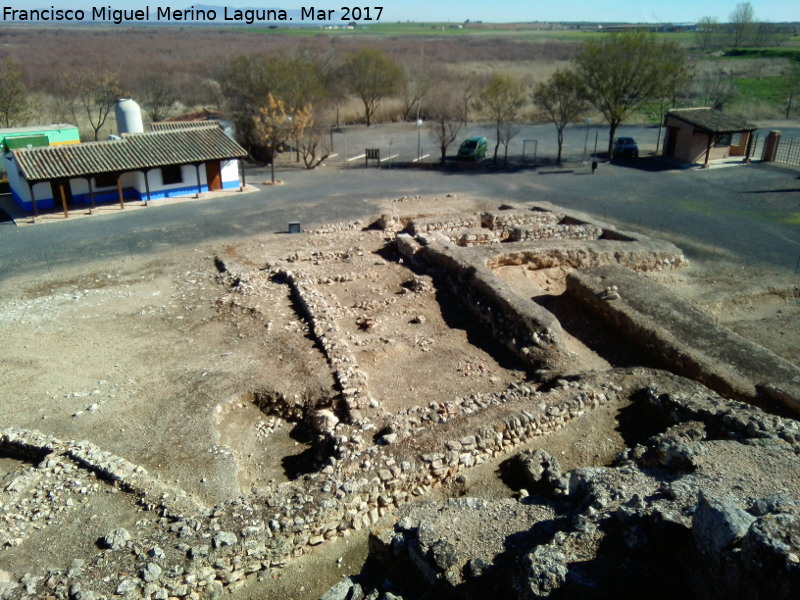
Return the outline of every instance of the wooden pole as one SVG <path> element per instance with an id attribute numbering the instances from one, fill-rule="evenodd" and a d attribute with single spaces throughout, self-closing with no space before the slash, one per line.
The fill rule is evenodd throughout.
<path id="1" fill-rule="evenodd" d="M 122 186 L 121 181 L 121 175 L 119 172 L 117 175 L 117 181 L 118 195 L 121 209 L 125 209 L 124 203 Z"/>
<path id="2" fill-rule="evenodd" d="M 148 176 L 149 169 L 145 169 L 143 172 L 144 176 L 146 191 L 146 197 L 145 206 L 149 206 L 149 202 L 151 198 L 149 185 Z"/>
<path id="3" fill-rule="evenodd" d="M 745 163 L 750 165 L 751 161 L 751 151 L 753 150 L 754 138 L 754 132 L 746 132 L 747 137 L 747 141 L 745 153 Z"/>
<path id="4" fill-rule="evenodd" d="M 201 189 L 200 168 L 200 163 L 195 163 L 197 184 L 197 193 L 196 197 L 199 198 L 201 193 Z"/>
<path id="5" fill-rule="evenodd" d="M 68 212 L 65 189 L 65 184 L 62 180 L 59 184 L 59 190 L 60 194 L 65 218 L 68 218 L 69 215 Z M 68 185 L 68 181 L 67 183 L 66 185 Z"/>
<path id="6" fill-rule="evenodd" d="M 87 182 L 89 187 L 90 199 L 90 213 L 91 215 L 95 208 L 94 189 L 93 191 L 92 179 L 91 177 L 87 177 Z"/>

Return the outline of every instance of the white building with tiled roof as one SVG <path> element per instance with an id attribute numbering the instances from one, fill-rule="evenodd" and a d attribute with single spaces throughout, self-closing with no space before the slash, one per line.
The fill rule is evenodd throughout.
<path id="1" fill-rule="evenodd" d="M 248 154 L 241 146 L 225 134 L 217 123 L 187 123 L 184 127 L 163 131 L 122 135 L 121 139 L 57 146 L 12 149 L 5 157 L 9 181 L 13 197 L 22 208 L 35 214 L 40 210 L 62 208 L 67 216 L 70 207 L 93 206 L 98 203 L 119 202 L 122 207 L 126 200 L 153 200 L 217 190 L 243 188 L 244 178 L 240 162 Z"/>

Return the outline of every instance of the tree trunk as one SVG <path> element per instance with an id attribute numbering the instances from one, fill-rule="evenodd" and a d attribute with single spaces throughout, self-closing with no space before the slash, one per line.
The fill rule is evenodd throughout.
<path id="1" fill-rule="evenodd" d="M 618 122 L 609 122 L 610 129 L 609 134 L 608 155 L 609 159 L 614 159 L 614 141 L 617 128 L 619 124 Z"/>
<path id="2" fill-rule="evenodd" d="M 366 126 L 369 127 L 371 123 L 372 112 L 369 101 L 364 100 L 363 103 L 364 103 L 365 111 Z"/>
<path id="3" fill-rule="evenodd" d="M 498 122 L 496 129 L 496 143 L 494 151 L 493 160 L 494 164 L 497 165 L 497 159 L 499 150 L 500 142 L 500 122 Z"/>
<path id="4" fill-rule="evenodd" d="M 560 165 L 562 162 L 562 158 L 563 136 L 563 128 L 557 128 L 557 140 L 558 146 L 557 163 Z"/>
<path id="5" fill-rule="evenodd" d="M 276 145 L 273 143 L 271 146 L 271 157 L 270 161 L 271 165 L 271 182 L 274 186 L 276 180 L 275 179 L 275 161 L 276 149 Z"/>
<path id="6" fill-rule="evenodd" d="M 658 129 L 658 133 L 655 151 L 656 155 L 660 154 L 659 153 L 659 148 L 661 144 L 662 132 L 663 125 L 660 122 Z"/>

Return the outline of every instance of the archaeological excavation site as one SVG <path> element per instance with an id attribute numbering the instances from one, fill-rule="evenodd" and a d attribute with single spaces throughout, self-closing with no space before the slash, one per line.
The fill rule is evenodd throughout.
<path id="1" fill-rule="evenodd" d="M 794 281 L 772 280 L 718 263 L 695 264 L 674 244 L 544 202 L 512 206 L 498 202 L 416 197 L 394 199 L 375 219 L 260 237 L 235 245 L 200 248 L 147 261 L 125 260 L 3 285 L 0 321 L 8 375 L 0 386 L 5 418 L 0 437 L 0 599 L 205 599 L 577 599 L 664 598 L 775 600 L 796 598 L 800 587 L 800 295 Z"/>

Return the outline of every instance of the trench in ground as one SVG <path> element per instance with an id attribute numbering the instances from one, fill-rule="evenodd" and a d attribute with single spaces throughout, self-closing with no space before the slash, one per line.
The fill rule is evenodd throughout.
<path id="1" fill-rule="evenodd" d="M 564 332 L 568 349 L 578 355 L 585 370 L 604 370 L 610 368 L 639 367 L 658 367 L 657 363 L 648 357 L 635 345 L 626 340 L 616 329 L 598 318 L 584 307 L 581 302 L 566 293 L 566 279 L 568 274 L 576 269 L 565 264 L 538 269 L 531 264 L 502 265 L 499 261 L 493 272 L 500 278 L 511 284 L 520 295 L 530 298 L 557 318 Z"/>
<path id="2" fill-rule="evenodd" d="M 314 405 L 289 401 L 280 394 L 264 390 L 244 393 L 234 397 L 221 405 L 215 422 L 220 444 L 231 449 L 236 459 L 237 469 L 237 482 L 241 493 L 248 493 L 255 487 L 289 481 L 317 470 L 331 450 L 317 441 L 307 422 L 308 407 Z M 331 400 L 320 396 L 316 401 L 325 406 Z"/>

